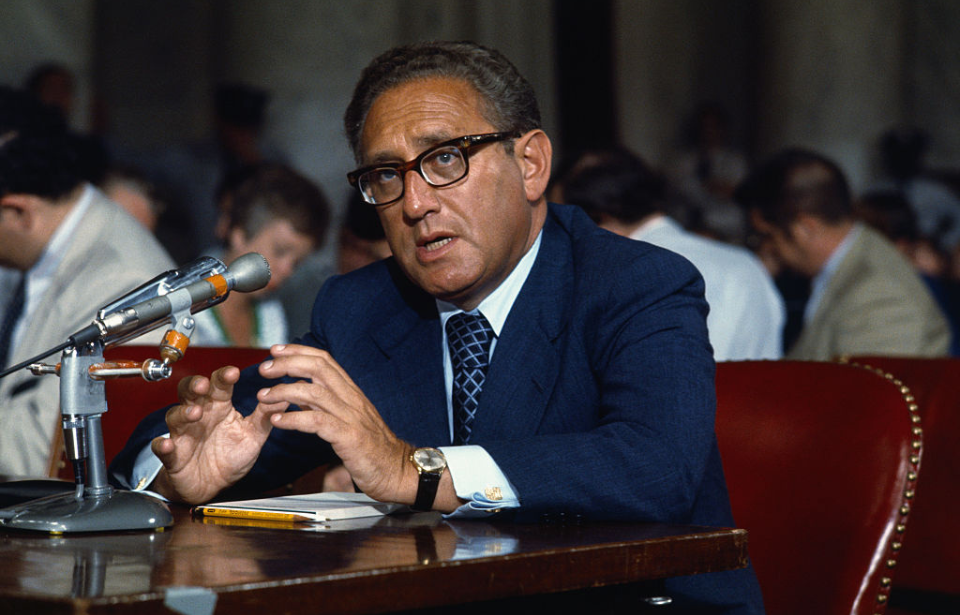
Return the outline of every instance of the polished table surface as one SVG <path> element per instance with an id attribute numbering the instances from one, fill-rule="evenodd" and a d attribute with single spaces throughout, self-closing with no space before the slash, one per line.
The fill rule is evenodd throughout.
<path id="1" fill-rule="evenodd" d="M 217 614 L 310 612 L 365 613 L 402 610 L 581 589 L 744 567 L 747 561 L 747 536 L 745 530 L 647 524 L 554 522 L 529 525 L 442 520 L 438 515 L 423 513 L 329 523 L 306 530 L 266 523 L 191 517 L 187 508 L 174 507 L 175 525 L 161 532 L 55 535 L 0 531 L 0 613 L 172 613 L 168 608 L 184 601 L 195 609 L 181 612 L 211 613 L 209 605 L 215 602 Z"/>

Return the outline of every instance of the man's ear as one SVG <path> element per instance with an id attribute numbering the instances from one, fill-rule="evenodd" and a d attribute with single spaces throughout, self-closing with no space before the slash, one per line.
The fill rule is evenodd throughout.
<path id="1" fill-rule="evenodd" d="M 0 198 L 0 211 L 4 217 L 8 228 L 12 228 L 19 231 L 27 231 L 36 223 L 37 208 L 36 197 L 24 194 L 7 194 Z"/>
<path id="2" fill-rule="evenodd" d="M 536 129 L 520 137 L 515 144 L 516 152 L 520 160 L 527 201 L 532 202 L 540 200 L 547 188 L 549 182 L 552 160 L 552 145 L 548 136 L 541 129 Z"/>

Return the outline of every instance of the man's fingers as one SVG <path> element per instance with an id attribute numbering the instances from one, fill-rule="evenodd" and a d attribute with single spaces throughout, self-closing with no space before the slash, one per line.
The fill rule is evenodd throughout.
<path id="1" fill-rule="evenodd" d="M 167 455 L 174 451 L 175 445 L 169 438 L 161 436 L 153 439 L 151 443 L 151 449 L 158 457 Z"/>
<path id="2" fill-rule="evenodd" d="M 316 434 L 323 438 L 326 431 L 329 427 L 331 417 L 326 413 L 314 411 L 296 411 L 298 412 L 276 413 L 269 415 L 269 420 L 273 426 L 281 429 L 301 431 L 302 432 Z"/>
<path id="3" fill-rule="evenodd" d="M 233 366 L 226 366 L 217 370 L 208 378 L 198 375 L 182 378 L 178 383 L 177 390 L 179 399 L 184 403 L 190 403 L 208 395 L 213 399 L 219 401 L 230 399 L 234 385 L 239 379 L 239 369 Z"/>
<path id="4" fill-rule="evenodd" d="M 299 406 L 303 410 L 323 410 L 338 416 L 348 413 L 355 412 L 347 401 L 349 396 L 344 397 L 325 386 L 303 381 L 277 384 L 272 387 L 260 390 L 257 395 L 258 402 L 267 408 L 272 409 L 284 405 L 288 406 L 293 405 Z"/>
<path id="5" fill-rule="evenodd" d="M 217 401 L 227 401 L 231 399 L 234 386 L 239 379 L 240 371 L 237 367 L 231 366 L 225 366 L 215 371 L 211 377 L 211 384 L 210 397 Z"/>
<path id="6" fill-rule="evenodd" d="M 202 419 L 203 415 L 203 410 L 200 406 L 193 404 L 183 404 L 172 407 L 168 410 L 165 416 L 166 423 L 171 433 L 177 433 L 185 427 Z"/>
<path id="7" fill-rule="evenodd" d="M 280 345 L 272 347 L 271 352 L 273 359 L 260 363 L 260 374 L 268 378 L 278 378 L 286 376 L 316 380 L 325 380 L 329 383 L 340 381 L 352 384 L 352 380 L 339 364 L 325 351 L 311 347 L 296 345 Z"/>
<path id="8" fill-rule="evenodd" d="M 161 462 L 165 468 L 175 471 L 179 469 L 177 461 L 176 451 L 177 447 L 174 441 L 169 438 L 161 436 L 154 439 L 151 443 L 151 450 Z"/>
<path id="9" fill-rule="evenodd" d="M 178 398 L 184 403 L 189 403 L 197 399 L 208 392 L 210 387 L 210 380 L 203 376 L 196 375 L 183 378 L 178 382 L 177 388 Z"/>

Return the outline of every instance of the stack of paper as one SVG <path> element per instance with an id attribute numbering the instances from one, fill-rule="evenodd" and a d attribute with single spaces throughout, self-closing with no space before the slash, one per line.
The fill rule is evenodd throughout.
<path id="1" fill-rule="evenodd" d="M 195 507 L 194 512 L 201 515 L 233 518 L 296 522 L 300 521 L 319 522 L 386 515 L 398 510 L 408 508 L 400 504 L 388 503 L 376 501 L 363 494 L 334 492 L 287 496 L 228 502 L 218 502 Z"/>

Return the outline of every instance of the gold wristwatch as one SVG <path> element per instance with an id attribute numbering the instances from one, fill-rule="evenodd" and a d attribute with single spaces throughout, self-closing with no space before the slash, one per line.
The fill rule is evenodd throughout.
<path id="1" fill-rule="evenodd" d="M 445 457 L 441 451 L 435 448 L 424 447 L 415 449 L 410 456 L 411 461 L 417 469 L 419 476 L 418 490 L 415 501 L 411 508 L 418 511 L 430 511 L 433 507 L 441 477 L 447 466 Z"/>

